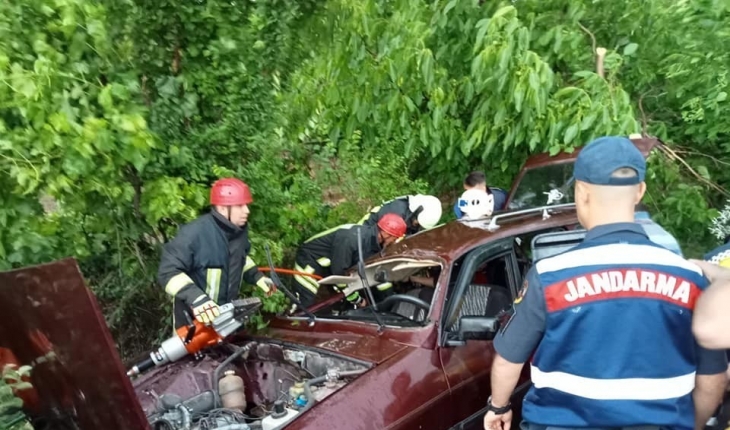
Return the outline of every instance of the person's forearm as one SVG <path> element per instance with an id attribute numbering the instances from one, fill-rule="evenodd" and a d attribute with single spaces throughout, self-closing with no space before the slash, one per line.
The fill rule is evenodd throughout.
<path id="1" fill-rule="evenodd" d="M 515 364 L 506 360 L 498 354 L 495 354 L 495 358 L 492 367 L 491 373 L 492 404 L 498 407 L 506 405 L 509 401 L 519 379 L 524 363 Z"/>
<path id="2" fill-rule="evenodd" d="M 730 304 L 730 281 L 726 280 L 719 280 L 712 283 L 708 289 L 700 295 L 695 307 L 693 317 L 693 332 L 699 344 L 706 348 L 713 349 L 717 349 L 730 348 L 730 330 L 726 330 L 730 325 L 730 312 L 727 311 Z"/>
<path id="3" fill-rule="evenodd" d="M 713 415 L 722 400 L 727 382 L 725 372 L 714 375 L 697 375 L 695 388 L 693 392 L 693 399 L 695 407 L 695 430 L 702 430 L 707 422 Z"/>
<path id="4" fill-rule="evenodd" d="M 410 279 L 411 282 L 420 284 L 425 286 L 432 287 L 434 286 L 434 282 L 433 278 L 428 277 L 424 276 L 411 276 Z"/>

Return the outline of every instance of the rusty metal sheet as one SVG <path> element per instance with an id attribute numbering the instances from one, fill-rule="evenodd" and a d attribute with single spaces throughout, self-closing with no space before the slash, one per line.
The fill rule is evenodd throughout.
<path id="1" fill-rule="evenodd" d="M 69 258 L 47 264 L 0 273 L 0 347 L 4 352 L 5 362 L 0 364 L 26 365 L 32 367 L 29 381 L 32 385 L 31 394 L 22 397 L 34 400 L 25 405 L 27 411 L 33 415 L 35 428 L 94 430 L 102 428 L 108 430 L 149 429 L 148 423 L 136 397 L 94 296 L 86 287 L 81 273 L 75 260 Z"/>

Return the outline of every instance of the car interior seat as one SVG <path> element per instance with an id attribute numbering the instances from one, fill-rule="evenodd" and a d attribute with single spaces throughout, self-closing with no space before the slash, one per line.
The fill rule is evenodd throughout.
<path id="1" fill-rule="evenodd" d="M 500 311 L 504 310 L 510 307 L 512 302 L 512 298 L 508 288 L 500 285 L 490 284 L 470 284 L 461 301 L 458 305 L 459 309 L 454 319 L 450 321 L 449 328 L 450 331 L 458 330 L 461 317 L 469 316 L 496 317 Z"/>
<path id="2" fill-rule="evenodd" d="M 391 311 L 409 318 L 414 321 L 421 322 L 425 322 L 428 312 L 424 309 L 416 306 L 410 303 L 404 302 L 399 302 L 393 307 Z M 412 296 L 417 297 L 431 305 L 435 289 L 431 287 L 421 287 L 409 291 L 405 294 Z"/>

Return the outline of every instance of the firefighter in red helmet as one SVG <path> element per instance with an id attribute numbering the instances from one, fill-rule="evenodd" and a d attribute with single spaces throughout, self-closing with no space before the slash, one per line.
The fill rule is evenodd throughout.
<path id="1" fill-rule="evenodd" d="M 158 272 L 158 281 L 174 299 L 173 314 L 173 325 L 175 329 L 186 324 L 185 311 L 189 308 L 200 322 L 209 323 L 219 315 L 219 306 L 237 298 L 242 281 L 258 286 L 269 296 L 275 292 L 276 288 L 271 280 L 258 271 L 257 266 L 249 255 L 251 247 L 248 236 L 248 218 L 250 211 L 248 206 L 253 200 L 249 187 L 243 182 L 234 178 L 223 178 L 213 184 L 210 194 L 211 211 L 181 227 L 177 236 L 164 246 Z"/>
<path id="2" fill-rule="evenodd" d="M 367 259 L 406 234 L 406 225 L 404 219 L 395 214 L 386 214 L 374 225 L 363 225 L 345 224 L 315 235 L 303 243 L 297 250 L 294 269 L 299 272 L 314 274 L 324 278 L 331 275 L 345 275 L 347 270 L 356 264 L 358 260 L 358 240 L 357 231 L 361 231 L 363 258 Z M 318 291 L 319 285 L 313 278 L 301 275 L 294 275 L 295 281 L 294 287 L 303 305 L 307 307 L 313 304 Z M 358 305 L 362 303 L 362 297 L 356 292 L 347 297 L 348 301 Z"/>

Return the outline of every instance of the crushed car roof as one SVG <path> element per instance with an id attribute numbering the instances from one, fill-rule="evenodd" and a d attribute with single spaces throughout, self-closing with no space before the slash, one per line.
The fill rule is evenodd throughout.
<path id="1" fill-rule="evenodd" d="M 533 231 L 563 226 L 578 223 L 576 212 L 573 207 L 565 208 L 551 208 L 550 218 L 543 219 L 543 211 L 536 209 L 524 214 L 506 212 L 501 214 L 496 223 L 500 227 L 493 231 L 486 228 L 490 221 L 489 218 L 479 222 L 453 221 L 439 227 L 413 235 L 398 243 L 388 247 L 383 254 L 382 258 L 397 256 L 420 258 L 441 258 L 448 261 L 456 259 L 465 251 L 479 245 L 508 236 L 521 234 Z"/>

